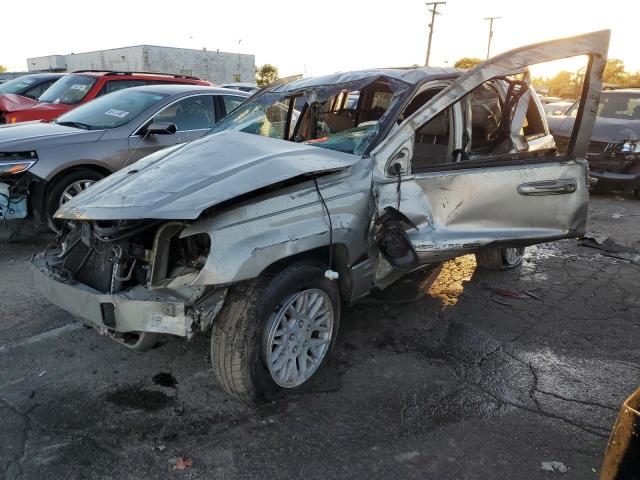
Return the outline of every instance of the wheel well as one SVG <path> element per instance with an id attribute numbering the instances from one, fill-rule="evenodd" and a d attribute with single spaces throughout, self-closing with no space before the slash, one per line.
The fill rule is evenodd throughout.
<path id="1" fill-rule="evenodd" d="M 43 213 L 45 210 L 45 206 L 51 187 L 63 176 L 75 171 L 87 169 L 107 176 L 113 173 L 108 169 L 101 166 L 90 164 L 80 164 L 65 169 L 59 172 L 47 182 L 39 181 L 32 184 L 33 193 L 32 212 L 34 216 L 36 216 L 38 221 L 42 222 L 47 217 Z"/>
<path id="2" fill-rule="evenodd" d="M 110 175 L 113 172 L 106 168 L 101 166 L 90 164 L 81 164 L 79 165 L 75 165 L 71 167 L 65 169 L 57 173 L 52 179 L 47 182 L 47 189 L 52 185 L 53 185 L 63 176 L 78 170 L 91 170 L 98 173 L 103 174 L 106 176 Z"/>
<path id="3" fill-rule="evenodd" d="M 352 284 L 348 267 L 348 251 L 346 245 L 342 244 L 333 244 L 332 269 L 339 273 L 338 284 L 342 298 L 350 298 Z M 307 259 L 312 259 L 317 260 L 326 265 L 328 270 L 329 256 L 330 249 L 328 245 L 301 252 L 278 260 L 265 268 L 261 273 L 278 271 L 293 263 Z"/>

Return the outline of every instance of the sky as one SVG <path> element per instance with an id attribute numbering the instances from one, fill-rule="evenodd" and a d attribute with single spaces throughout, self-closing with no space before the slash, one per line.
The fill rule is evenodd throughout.
<path id="1" fill-rule="evenodd" d="M 143 44 L 226 51 L 256 54 L 256 65 L 270 63 L 279 68 L 280 76 L 299 74 L 309 76 L 374 67 L 404 66 L 424 63 L 430 15 L 423 0 L 374 1 L 370 0 L 301 0 L 222 2 L 196 0 L 141 2 L 110 0 L 104 5 L 66 0 L 32 0 L 26 14 L 22 2 L 2 0 L 0 10 L 4 28 L 0 62 L 11 71 L 27 70 L 26 57 L 73 53 Z M 621 58 L 629 71 L 640 70 L 640 54 L 637 47 L 637 20 L 640 16 L 640 0 L 609 0 L 604 3 L 587 0 L 537 0 L 530 2 L 507 0 L 447 0 L 447 4 L 439 7 L 442 14 L 436 17 L 430 65 L 450 66 L 462 56 L 486 57 L 488 23 L 483 17 L 500 16 L 495 22 L 491 53 L 495 54 L 526 44 L 608 28 L 613 30 L 609 58 Z M 532 71 L 534 75 L 550 76 L 565 68 L 574 70 L 582 65 L 582 60 L 540 67 Z"/>

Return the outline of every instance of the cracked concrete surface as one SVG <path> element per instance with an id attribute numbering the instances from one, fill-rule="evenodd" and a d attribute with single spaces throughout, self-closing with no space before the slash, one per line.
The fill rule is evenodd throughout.
<path id="1" fill-rule="evenodd" d="M 472 257 L 461 257 L 444 269 L 431 296 L 407 305 L 356 305 L 343 311 L 341 330 L 331 364 L 308 389 L 285 400 L 251 409 L 227 397 L 215 384 L 208 360 L 208 338 L 198 338 L 189 343 L 172 339 L 145 354 L 134 353 L 78 324 L 65 312 L 50 305 L 33 293 L 27 265 L 31 253 L 47 243 L 45 239 L 0 247 L 0 452 L 2 479 L 292 478 L 327 478 L 542 479 L 559 474 L 568 479 L 596 479 L 609 432 L 622 401 L 640 385 L 640 292 L 640 267 L 569 240 L 530 248 L 521 268 L 506 272 L 477 271 Z M 621 244 L 640 248 L 640 202 L 596 195 L 590 205 L 590 229 L 610 235 Z M 569 470 L 565 473 L 542 471 L 540 464 L 549 461 L 562 462 Z M 172 374 L 178 384 L 163 387 L 152 380 L 159 373 Z M 172 469 L 178 456 L 194 459 L 192 468 L 181 471 Z"/>

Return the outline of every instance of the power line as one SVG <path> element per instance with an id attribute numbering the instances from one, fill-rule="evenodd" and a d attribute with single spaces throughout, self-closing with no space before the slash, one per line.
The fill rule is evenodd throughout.
<path id="1" fill-rule="evenodd" d="M 494 20 L 500 19 L 502 17 L 495 16 L 493 17 L 485 17 L 484 20 L 489 20 L 489 32 L 487 49 L 487 53 L 486 58 L 488 59 L 490 56 L 490 52 L 491 44 L 493 36 L 493 24 Z"/>
<path id="2" fill-rule="evenodd" d="M 433 29 L 435 20 L 435 16 L 441 14 L 437 10 L 438 5 L 446 5 L 446 1 L 436 1 L 432 2 L 428 2 L 424 4 L 433 8 L 427 10 L 431 13 L 431 22 L 429 25 L 429 31 L 427 51 L 426 55 L 425 66 L 429 66 L 429 64 L 431 49 L 433 33 Z"/>

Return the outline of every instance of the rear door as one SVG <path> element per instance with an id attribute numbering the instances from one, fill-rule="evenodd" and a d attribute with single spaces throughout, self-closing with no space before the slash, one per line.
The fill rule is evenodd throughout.
<path id="1" fill-rule="evenodd" d="M 580 235 L 585 226 L 588 196 L 586 152 L 598 105 L 602 72 L 608 52 L 609 31 L 601 31 L 577 37 L 553 41 L 520 48 L 493 58 L 466 73 L 415 112 L 374 150 L 374 194 L 377 204 L 378 268 L 376 283 L 381 288 L 398 278 L 402 272 L 419 265 L 448 259 L 492 245 L 524 245 Z M 511 141 L 511 149 L 501 145 L 478 156 L 468 155 L 470 140 L 466 129 L 448 132 L 453 146 L 444 157 L 430 162 L 429 151 L 446 152 L 444 148 L 429 147 L 425 156 L 423 146 L 418 144 L 423 133 L 443 135 L 442 115 L 463 115 L 462 122 L 450 122 L 453 129 L 470 119 L 468 100 L 470 93 L 491 81 L 509 80 L 526 71 L 527 65 L 587 54 L 589 63 L 575 129 L 566 155 L 558 156 L 553 149 L 528 149 L 525 136 L 516 136 L 525 118 L 521 107 L 529 102 L 530 91 L 524 87 L 513 87 L 511 105 L 504 105 L 503 121 L 510 122 L 502 127 L 505 141 Z M 406 249 L 398 248 L 398 225 L 405 229 L 404 238 L 414 255 L 407 255 Z M 390 215 L 395 218 L 395 234 L 385 237 L 385 229 L 394 230 L 389 224 L 382 225 L 381 219 L 388 219 Z M 463 149 L 455 148 L 461 141 Z M 401 259 L 396 262 L 394 251 Z"/>

